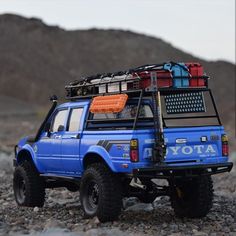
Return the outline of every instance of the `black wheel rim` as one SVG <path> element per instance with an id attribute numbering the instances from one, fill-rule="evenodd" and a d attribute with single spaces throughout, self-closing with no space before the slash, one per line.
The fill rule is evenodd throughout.
<path id="1" fill-rule="evenodd" d="M 26 189 L 26 185 L 25 181 L 22 177 L 18 177 L 16 181 L 15 182 L 15 194 L 16 200 L 19 204 L 23 204 L 25 201 Z"/>
<path id="2" fill-rule="evenodd" d="M 99 200 L 99 186 L 97 182 L 93 180 L 92 180 L 88 182 L 85 189 L 83 199 L 83 203 L 85 211 L 90 215 L 96 214 L 97 208 L 98 208 Z"/>

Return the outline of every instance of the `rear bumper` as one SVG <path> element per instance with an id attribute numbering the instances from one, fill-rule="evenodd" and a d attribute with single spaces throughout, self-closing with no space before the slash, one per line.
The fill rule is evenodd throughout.
<path id="1" fill-rule="evenodd" d="M 208 164 L 204 164 L 181 166 L 172 166 L 164 164 L 160 164 L 150 168 L 144 168 L 134 169 L 133 172 L 133 176 L 139 178 L 153 178 L 162 179 L 181 178 L 185 177 L 189 178 L 198 177 L 204 175 L 212 175 L 226 172 L 230 172 L 233 166 L 233 162 L 225 162 L 227 163 Z"/>

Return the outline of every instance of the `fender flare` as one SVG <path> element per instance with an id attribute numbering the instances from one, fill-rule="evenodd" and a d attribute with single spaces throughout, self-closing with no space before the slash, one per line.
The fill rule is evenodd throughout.
<path id="1" fill-rule="evenodd" d="M 104 148 L 100 146 L 94 145 L 95 146 L 91 146 L 86 153 L 82 159 L 82 163 L 81 163 L 84 168 L 84 161 L 88 155 L 95 154 L 100 156 L 108 166 L 113 172 L 117 172 L 117 171 L 111 159 L 109 154 Z"/>
<path id="2" fill-rule="evenodd" d="M 20 163 L 19 156 L 24 152 L 25 152 L 29 153 L 30 157 L 30 158 L 32 161 L 36 169 L 38 170 L 37 166 L 37 162 L 35 153 L 31 145 L 27 144 L 25 144 L 22 148 L 17 154 L 16 157 L 16 161 L 18 165 Z"/>

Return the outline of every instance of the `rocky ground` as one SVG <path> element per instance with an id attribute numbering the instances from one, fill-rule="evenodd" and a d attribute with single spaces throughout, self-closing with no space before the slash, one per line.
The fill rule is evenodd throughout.
<path id="1" fill-rule="evenodd" d="M 101 223 L 95 218 L 90 220 L 84 219 L 79 199 L 79 193 L 71 193 L 64 189 L 52 190 L 47 190 L 47 200 L 44 208 L 20 208 L 15 205 L 12 189 L 12 169 L 11 165 L 12 155 L 1 153 L 0 156 L 0 235 L 25 235 L 23 234 L 57 236 L 63 235 L 67 236 L 80 235 L 132 235 L 170 235 L 174 236 L 183 235 L 194 235 L 198 236 L 211 235 L 236 235 L 236 185 L 235 181 L 236 175 L 236 170 L 228 174 L 223 174 L 214 178 L 215 186 L 215 195 L 213 208 L 206 218 L 200 219 L 179 219 L 175 217 L 167 197 L 163 197 L 157 198 L 153 204 L 143 204 L 132 198 L 124 201 L 124 208 L 119 221 L 107 223 Z"/>
<path id="2" fill-rule="evenodd" d="M 90 220 L 84 219 L 79 199 L 79 193 L 71 193 L 64 189 L 52 190 L 47 190 L 47 198 L 45 206 L 41 209 L 37 208 L 20 208 L 15 204 L 12 188 L 12 157 L 13 159 L 12 149 L 17 139 L 26 134 L 34 133 L 38 123 L 38 119 L 28 117 L 28 119 L 19 118 L 11 117 L 0 122 L 0 128 L 1 132 L 0 139 L 0 236 L 11 235 L 22 235 L 29 234 L 32 236 L 64 236 L 87 235 L 87 236 L 98 235 L 104 236 L 107 235 L 122 236 L 133 235 L 137 236 L 142 235 L 170 235 L 174 236 L 187 235 L 203 236 L 206 235 L 216 236 L 221 235 L 236 235 L 236 168 L 229 174 L 222 174 L 214 177 L 215 187 L 215 195 L 213 207 L 208 216 L 202 219 L 176 219 L 167 197 L 163 197 L 157 198 L 153 204 L 146 204 L 140 203 L 135 199 L 128 199 L 124 201 L 124 209 L 120 217 L 119 221 L 107 223 L 101 223 L 95 218 Z M 236 154 L 230 158 L 236 161 Z"/>

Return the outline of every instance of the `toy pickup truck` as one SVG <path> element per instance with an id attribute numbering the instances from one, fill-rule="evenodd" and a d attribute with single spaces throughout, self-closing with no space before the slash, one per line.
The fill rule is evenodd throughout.
<path id="1" fill-rule="evenodd" d="M 68 103 L 58 105 L 54 96 L 52 106 L 35 137 L 25 137 L 15 146 L 15 167 L 13 185 L 15 198 L 18 206 L 43 207 L 45 199 L 45 188 L 65 187 L 71 191 L 80 191 L 81 204 L 86 217 L 92 217 L 97 216 L 101 222 L 116 220 L 121 212 L 123 198 L 133 196 L 146 203 L 152 203 L 157 196 L 166 195 L 170 197 L 171 204 L 176 215 L 180 217 L 204 217 L 211 209 L 213 197 L 213 183 L 210 175 L 231 171 L 233 164 L 228 159 L 228 140 L 218 114 L 211 90 L 208 87 L 208 78 L 203 72 L 202 66 L 197 63 L 170 63 L 147 65 L 121 72 L 96 75 L 73 82 L 66 86 Z M 164 178 L 166 184 L 161 184 Z"/>

